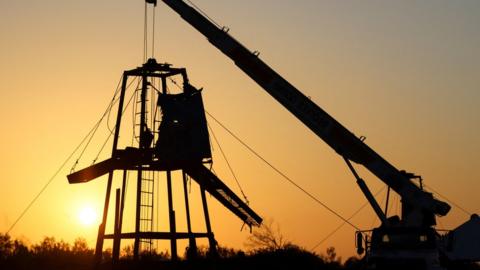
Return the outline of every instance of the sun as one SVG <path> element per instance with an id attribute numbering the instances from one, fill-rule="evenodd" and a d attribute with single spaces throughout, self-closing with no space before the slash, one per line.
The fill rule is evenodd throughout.
<path id="1" fill-rule="evenodd" d="M 78 213 L 78 219 L 81 224 L 85 226 L 91 226 L 95 224 L 97 220 L 97 213 L 95 209 L 89 206 L 84 206 L 86 207 L 81 208 L 79 212 Z"/>

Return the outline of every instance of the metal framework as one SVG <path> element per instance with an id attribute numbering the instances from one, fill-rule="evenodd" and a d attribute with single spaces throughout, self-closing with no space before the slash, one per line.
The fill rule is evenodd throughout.
<path id="1" fill-rule="evenodd" d="M 236 215 L 249 226 L 257 226 L 263 221 L 257 214 L 203 164 L 212 162 L 205 116 L 200 90 L 190 85 L 185 68 L 173 68 L 168 64 L 160 64 L 151 58 L 143 66 L 124 72 L 118 108 L 111 158 L 71 174 L 67 177 L 70 183 L 84 183 L 108 173 L 107 185 L 102 222 L 99 228 L 95 253 L 96 264 L 101 263 L 104 239 L 113 239 L 112 257 L 114 262 L 119 259 L 121 239 L 134 239 L 134 259 L 138 260 L 141 255 L 142 243 L 151 246 L 151 239 L 170 240 L 171 260 L 177 260 L 177 239 L 189 239 L 189 256 L 196 256 L 196 238 L 207 238 L 209 242 L 209 250 L 212 255 L 216 254 L 216 243 L 211 226 L 206 196 L 206 191 Z M 128 147 L 120 150 L 118 146 L 128 80 L 133 77 L 138 77 L 142 80 L 138 104 L 141 110 L 134 114 L 140 117 L 140 123 L 133 128 L 137 131 L 138 147 Z M 159 181 L 148 175 L 160 171 L 166 172 L 166 180 L 167 186 L 169 231 L 163 232 L 154 231 L 153 226 L 148 224 L 154 218 L 154 184 Z M 206 227 L 206 232 L 192 232 L 186 177 L 190 177 L 199 184 Z M 135 216 L 135 232 L 122 232 L 123 215 L 125 203 L 126 180 L 128 171 L 137 171 Z M 182 171 L 183 187 L 186 211 L 187 232 L 177 232 L 175 211 L 173 206 L 172 171 Z M 114 170 L 123 170 L 122 188 L 116 190 L 115 213 L 113 234 L 105 234 Z M 149 127 L 147 116 L 148 89 L 155 91 L 158 104 L 166 102 L 162 111 L 162 120 L 154 119 Z M 178 120 L 167 115 L 168 109 L 175 112 L 177 104 L 189 99 L 194 100 L 186 105 L 196 104 L 196 110 L 181 112 Z M 167 80 L 179 75 L 183 79 L 183 93 L 174 95 L 167 92 Z M 179 129 L 183 130 L 187 127 L 192 129 L 192 136 L 186 139 L 179 133 L 174 133 Z M 157 90 L 150 82 L 153 77 L 161 80 L 161 88 Z M 178 121 L 186 121 L 185 127 L 177 128 Z M 171 144 L 183 144 L 179 147 L 168 150 Z M 190 122 L 183 118 L 191 118 Z"/>

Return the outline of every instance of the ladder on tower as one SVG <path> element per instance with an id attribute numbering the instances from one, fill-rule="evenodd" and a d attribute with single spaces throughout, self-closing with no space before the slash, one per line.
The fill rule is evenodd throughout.
<path id="1" fill-rule="evenodd" d="M 153 171 L 143 171 L 139 170 L 138 173 L 141 174 L 138 178 L 140 182 L 140 221 L 139 232 L 152 232 L 154 228 L 154 203 L 155 177 L 156 173 Z M 141 95 L 143 90 L 140 88 L 135 90 L 136 100 L 134 115 L 135 140 L 140 144 L 141 129 L 142 123 L 142 111 L 141 113 L 142 101 Z M 153 239 L 141 238 L 139 241 L 139 248 L 140 252 L 144 252 L 151 253 L 153 250 Z M 145 105 L 144 120 L 147 125 L 148 121 L 149 112 L 148 111 L 149 106 L 147 105 L 150 99 L 146 98 L 145 101 Z M 147 93 L 145 97 L 148 97 Z"/>
<path id="2" fill-rule="evenodd" d="M 155 177 L 155 171 L 143 171 L 141 179 L 141 193 L 140 204 L 140 232 L 152 232 L 154 228 L 154 199 Z M 140 239 L 140 251 L 151 253 L 153 250 L 153 239 Z"/>

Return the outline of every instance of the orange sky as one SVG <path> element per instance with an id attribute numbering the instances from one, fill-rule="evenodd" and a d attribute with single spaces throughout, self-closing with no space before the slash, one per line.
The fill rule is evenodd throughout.
<path id="1" fill-rule="evenodd" d="M 480 94 L 478 90 L 480 63 L 480 3 L 476 1 L 404 1 L 400 2 L 291 0 L 233 1 L 195 0 L 199 5 L 221 24 L 229 26 L 231 34 L 252 50 L 261 51 L 260 57 L 319 105 L 356 134 L 366 136 L 369 145 L 398 168 L 421 174 L 427 183 L 470 212 L 480 212 L 479 188 L 480 142 Z M 5 232 L 102 114 L 112 95 L 122 71 L 142 64 L 143 4 L 138 1 L 50 1 L 4 1 L 0 3 L 0 79 L 1 154 L 0 203 L 0 230 Z M 349 216 L 365 201 L 342 160 L 327 146 L 238 69 L 233 64 L 171 10 L 159 3 L 157 8 L 156 59 L 187 68 L 193 85 L 204 88 L 204 101 L 207 109 L 270 161 L 301 185 L 344 216 Z M 215 124 L 211 124 L 241 182 L 253 208 L 260 214 L 277 222 L 286 238 L 310 249 L 342 222 L 292 186 L 250 154 Z M 12 232 L 14 237 L 25 237 L 35 242 L 48 234 L 69 241 L 82 235 L 93 245 L 97 228 L 82 226 L 77 217 L 82 206 L 102 207 L 106 182 L 103 178 L 84 185 L 68 185 L 65 177 L 74 161 L 70 161 Z M 212 199 L 211 212 L 214 231 L 220 244 L 242 249 L 248 231 L 240 232 L 241 222 Z M 342 256 L 354 255 L 353 229 L 346 226 L 316 249 L 323 252 L 328 246 L 336 246 Z M 218 150 L 214 150 L 215 170 L 234 191 L 239 192 Z M 453 228 L 469 217 L 454 207 L 449 216 L 439 219 L 439 228 Z M 367 209 L 351 221 L 366 230 L 378 224 L 371 209 Z M 87 166 L 107 133 L 103 126 L 98 141 L 82 161 Z M 359 170 L 374 192 L 383 185 L 366 171 Z M 198 216 L 199 201 L 192 206 Z"/>

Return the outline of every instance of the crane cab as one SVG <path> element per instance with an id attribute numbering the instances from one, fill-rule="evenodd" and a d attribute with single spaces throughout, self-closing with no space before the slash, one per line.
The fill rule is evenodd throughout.
<path id="1" fill-rule="evenodd" d="M 440 266 L 440 255 L 438 247 L 440 236 L 434 229 L 429 227 L 425 228 L 409 227 L 380 227 L 373 229 L 370 233 L 370 237 L 366 237 L 366 257 L 367 269 L 384 270 L 382 269 L 394 270 L 399 269 L 438 270 L 445 269 Z"/>

